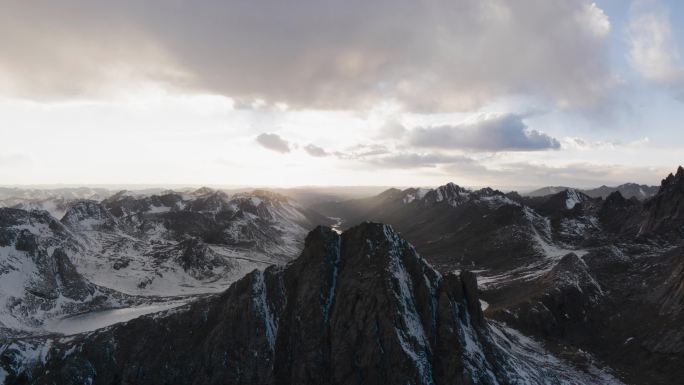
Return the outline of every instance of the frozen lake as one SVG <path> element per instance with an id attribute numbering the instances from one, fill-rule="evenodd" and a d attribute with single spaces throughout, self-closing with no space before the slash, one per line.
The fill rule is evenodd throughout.
<path id="1" fill-rule="evenodd" d="M 44 329 L 48 331 L 70 335 L 92 331 L 115 324 L 125 322 L 139 317 L 146 314 L 154 313 L 174 308 L 187 303 L 187 301 L 175 301 L 166 303 L 126 308 L 112 309 L 88 313 L 70 317 L 55 319 L 46 322 Z"/>

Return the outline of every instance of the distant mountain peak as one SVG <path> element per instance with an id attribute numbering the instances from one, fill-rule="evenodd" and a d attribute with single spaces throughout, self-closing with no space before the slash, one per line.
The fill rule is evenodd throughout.
<path id="1" fill-rule="evenodd" d="M 203 186 L 191 192 L 191 195 L 198 196 L 207 195 L 213 193 L 215 190 L 211 188 L 204 186 Z"/>
<path id="2" fill-rule="evenodd" d="M 238 196 L 251 196 L 271 201 L 281 202 L 286 203 L 292 201 L 287 196 L 269 190 L 263 189 L 254 189 L 250 193 L 246 193 L 235 195 Z"/>
<path id="3" fill-rule="evenodd" d="M 589 198 L 587 195 L 574 189 L 568 189 L 564 191 L 566 199 L 566 208 L 569 210 L 574 209 L 576 205 L 580 204 L 588 200 Z"/>
<path id="4" fill-rule="evenodd" d="M 569 187 L 562 187 L 558 186 L 546 187 L 535 190 L 524 195 L 531 197 L 538 197 L 556 194 L 565 190 L 575 190 L 583 193 L 592 198 L 607 198 L 613 191 L 620 191 L 623 196 L 628 199 L 633 197 L 642 200 L 648 199 L 657 193 L 659 187 L 633 183 L 625 183 L 618 186 L 611 187 L 604 184 L 599 187 L 590 189 L 580 189 Z"/>

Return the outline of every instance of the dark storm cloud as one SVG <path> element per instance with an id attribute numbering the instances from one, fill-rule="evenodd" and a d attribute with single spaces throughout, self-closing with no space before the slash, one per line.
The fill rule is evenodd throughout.
<path id="1" fill-rule="evenodd" d="M 410 135 L 409 141 L 411 145 L 417 147 L 443 149 L 453 149 L 479 151 L 530 151 L 554 149 L 561 148 L 558 140 L 543 133 L 529 128 L 524 122 L 521 116 L 513 114 L 507 114 L 493 117 L 484 117 L 473 122 L 454 125 L 449 125 L 426 128 L 418 128 L 413 130 Z"/>
<path id="2" fill-rule="evenodd" d="M 259 1 L 140 1 L 69 0 L 57 2 L 8 1 L 0 14 L 0 86 L 12 95 L 33 98 L 62 98 L 105 92 L 108 88 L 146 80 L 191 90 L 223 94 L 248 103 L 257 98 L 270 102 L 284 102 L 293 107 L 338 109 L 367 107 L 380 101 L 393 100 L 413 111 L 456 110 L 471 109 L 505 95 L 524 93 L 547 98 L 563 106 L 592 104 L 603 96 L 611 83 L 605 46 L 610 25 L 602 11 L 588 0 L 537 1 L 533 0 L 437 0 L 433 1 L 391 0 L 365 1 L 305 0 L 293 2 L 271 0 Z"/>

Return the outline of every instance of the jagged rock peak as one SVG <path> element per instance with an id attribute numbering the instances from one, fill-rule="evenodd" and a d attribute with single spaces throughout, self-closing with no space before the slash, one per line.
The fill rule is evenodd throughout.
<path id="1" fill-rule="evenodd" d="M 474 192 L 478 194 L 478 195 L 485 196 L 500 195 L 504 195 L 503 193 L 497 190 L 493 189 L 489 187 L 484 187 Z"/>
<path id="2" fill-rule="evenodd" d="M 425 200 L 429 202 L 445 202 L 454 206 L 456 206 L 465 201 L 470 197 L 471 191 L 465 188 L 459 186 L 451 182 L 438 187 L 425 193 Z"/>
<path id="3" fill-rule="evenodd" d="M 677 170 L 676 174 L 674 174 L 670 173 L 666 178 L 662 180 L 661 185 L 661 189 L 668 187 L 666 186 L 683 185 L 684 187 L 684 168 L 680 165 Z"/>
<path id="4" fill-rule="evenodd" d="M 442 186 L 439 186 L 436 190 L 440 192 L 446 196 L 451 196 L 458 195 L 460 194 L 469 192 L 469 190 L 456 184 L 452 182 L 448 182 L 448 183 Z"/>
<path id="5" fill-rule="evenodd" d="M 626 201 L 625 197 L 620 193 L 621 192 L 616 190 L 607 196 L 605 200 L 606 203 L 610 202 L 619 204 Z"/>
<path id="6" fill-rule="evenodd" d="M 607 196 L 603 204 L 603 208 L 623 208 L 635 206 L 639 206 L 639 201 L 634 197 L 629 199 L 625 198 L 621 192 L 616 190 Z"/>
<path id="7" fill-rule="evenodd" d="M 412 245 L 405 240 L 389 225 L 370 222 L 363 222 L 339 235 L 328 227 L 320 226 L 313 230 L 306 239 L 304 256 L 308 254 L 307 249 L 318 248 L 319 252 L 315 253 L 318 259 L 317 263 L 327 263 L 326 269 L 335 269 L 337 273 L 350 277 L 366 277 L 370 280 L 381 278 L 381 281 L 390 283 L 389 287 L 401 301 L 423 301 L 427 298 L 407 298 L 421 296 L 413 291 L 425 285 L 419 294 L 436 295 L 440 287 L 450 285 L 457 289 L 458 297 L 468 303 L 468 309 L 477 325 L 481 323 L 482 318 L 475 275 L 465 270 L 458 275 L 453 274 L 443 277 L 426 262 L 415 250 Z M 309 258 L 299 258 L 309 265 L 315 263 Z"/>
<path id="8" fill-rule="evenodd" d="M 566 209 L 573 209 L 576 205 L 581 203 L 589 199 L 587 195 L 574 189 L 568 189 L 564 191 L 566 202 Z"/>
<path id="9" fill-rule="evenodd" d="M 671 174 L 661 182 L 661 186 L 657 194 L 644 204 L 645 212 L 645 216 L 639 230 L 640 235 L 650 234 L 669 235 L 676 235 L 675 238 L 680 239 L 684 238 L 684 201 L 684 169 L 680 165 L 675 175 Z"/>

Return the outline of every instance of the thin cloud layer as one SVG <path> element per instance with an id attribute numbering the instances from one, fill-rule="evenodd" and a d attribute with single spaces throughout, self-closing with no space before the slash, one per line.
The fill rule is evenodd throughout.
<path id="1" fill-rule="evenodd" d="M 368 163 L 374 165 L 384 168 L 410 169 L 415 168 L 434 168 L 438 166 L 447 164 L 453 167 L 455 165 L 472 167 L 478 164 L 475 161 L 465 156 L 437 154 L 405 153 L 399 153 L 391 155 L 367 158 L 361 159 Z"/>
<path id="2" fill-rule="evenodd" d="M 272 151 L 283 153 L 288 153 L 291 151 L 289 142 L 276 134 L 262 133 L 256 137 L 256 142 L 263 147 Z"/>
<path id="3" fill-rule="evenodd" d="M 482 116 L 473 122 L 464 123 L 456 125 L 425 128 L 417 128 L 411 132 L 409 142 L 413 146 L 419 147 L 443 149 L 456 149 L 476 151 L 533 151 L 555 149 L 560 148 L 560 142 L 556 139 L 538 131 L 528 128 L 521 116 L 513 114 L 506 114 L 497 116 Z"/>
<path id="4" fill-rule="evenodd" d="M 502 164 L 495 167 L 490 167 L 473 160 L 468 168 L 461 164 L 454 164 L 445 166 L 445 172 L 456 180 L 462 179 L 477 180 L 481 185 L 521 187 L 556 185 L 578 187 L 582 188 L 599 186 L 604 184 L 611 185 L 616 185 L 631 181 L 649 181 L 646 183 L 655 183 L 661 175 L 665 175 L 669 172 L 667 168 L 633 167 L 627 167 L 616 164 L 599 164 L 588 162 L 578 162 L 560 166 L 551 166 L 540 164 L 514 162 Z"/>
<path id="5" fill-rule="evenodd" d="M 4 5 L 0 18 L 0 46 L 4 54 L 0 66 L 0 83 L 14 94 L 33 98 L 81 96 L 115 85 L 125 87 L 127 82 L 148 81 L 226 95 L 240 101 L 262 100 L 286 103 L 297 108 L 330 109 L 364 108 L 385 101 L 395 101 L 409 110 L 421 111 L 473 109 L 502 96 L 521 93 L 539 96 L 563 106 L 584 106 L 599 101 L 612 84 L 604 45 L 611 25 L 604 12 L 589 0 L 536 1 L 532 0 L 439 0 L 427 2 L 407 0 L 354 1 L 299 1 L 295 4 L 279 1 L 231 1 L 173 2 L 158 0 L 120 2 L 74 0 L 42 3 L 14 1 Z"/>

